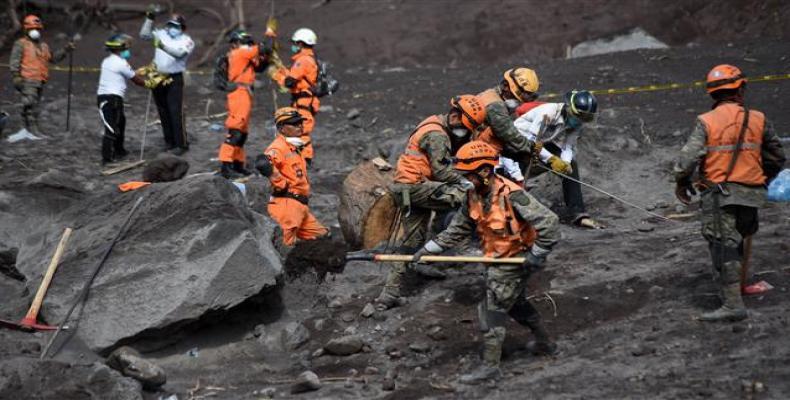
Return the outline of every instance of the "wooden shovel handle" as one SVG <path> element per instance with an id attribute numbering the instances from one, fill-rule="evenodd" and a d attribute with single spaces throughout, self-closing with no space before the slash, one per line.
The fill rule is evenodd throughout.
<path id="1" fill-rule="evenodd" d="M 50 263 L 27 314 L 24 320 L 29 320 L 36 321 L 39 310 L 55 272 L 59 264 L 73 229 L 67 227 L 64 231 L 60 241 L 57 247 L 54 255 Z"/>
<path id="2" fill-rule="evenodd" d="M 425 262 L 448 262 L 471 263 L 509 264 L 523 264 L 526 258 L 522 257 L 496 258 L 491 257 L 471 256 L 431 256 L 427 255 L 421 257 L 420 261 Z M 389 262 L 413 262 L 413 256 L 411 255 L 384 254 L 377 254 L 373 257 L 374 261 Z"/>

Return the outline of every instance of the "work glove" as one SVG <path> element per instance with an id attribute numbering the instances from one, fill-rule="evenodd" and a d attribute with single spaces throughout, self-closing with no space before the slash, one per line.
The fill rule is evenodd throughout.
<path id="1" fill-rule="evenodd" d="M 684 179 L 676 183 L 675 194 L 676 198 L 682 203 L 686 205 L 691 204 L 691 196 L 698 194 L 688 179 Z"/>
<path id="2" fill-rule="evenodd" d="M 267 178 L 271 176 L 273 172 L 273 168 L 271 163 L 269 159 L 266 155 L 261 154 L 256 157 L 254 164 L 255 169 L 263 176 Z"/>
<path id="3" fill-rule="evenodd" d="M 572 169 L 569 163 L 566 162 L 560 158 L 556 156 L 552 156 L 548 159 L 548 163 L 553 171 L 561 173 L 567 175 L 571 173 Z"/>
<path id="4" fill-rule="evenodd" d="M 155 20 L 156 13 L 158 10 L 157 6 L 154 4 L 149 4 L 149 5 L 145 13 L 145 17 L 150 20 Z"/>
<path id="5" fill-rule="evenodd" d="M 156 35 L 154 35 L 152 42 L 153 46 L 156 48 L 161 49 L 162 47 L 162 43 L 158 36 Z"/>
<path id="6" fill-rule="evenodd" d="M 434 241 L 430 240 L 419 250 L 413 255 L 413 263 L 420 263 L 424 264 L 426 262 L 421 262 L 420 259 L 422 256 L 431 255 L 435 255 L 441 253 L 444 249 L 440 246 Z"/>
<path id="7" fill-rule="evenodd" d="M 543 148 L 543 144 L 540 142 L 534 141 L 536 142 L 531 142 L 530 149 L 531 153 L 533 157 L 537 157 L 539 155 Z"/>
<path id="8" fill-rule="evenodd" d="M 522 266 L 529 272 L 534 272 L 542 269 L 545 263 L 546 258 L 550 251 L 551 250 L 544 249 L 536 245 L 533 245 L 529 252 L 526 253 L 525 260 Z"/>

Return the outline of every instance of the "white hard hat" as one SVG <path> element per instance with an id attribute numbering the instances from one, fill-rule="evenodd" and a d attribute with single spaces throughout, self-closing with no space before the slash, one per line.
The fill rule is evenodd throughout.
<path id="1" fill-rule="evenodd" d="M 314 31 L 308 28 L 300 28 L 295 31 L 291 39 L 294 42 L 302 42 L 307 45 L 312 46 L 316 45 L 317 41 L 317 36 Z"/>

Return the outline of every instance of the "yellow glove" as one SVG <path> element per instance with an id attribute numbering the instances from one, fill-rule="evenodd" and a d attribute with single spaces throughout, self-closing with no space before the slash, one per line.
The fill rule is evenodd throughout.
<path id="1" fill-rule="evenodd" d="M 551 156 L 548 161 L 548 163 L 553 171 L 561 173 L 567 175 L 571 173 L 572 171 L 570 164 L 564 161 L 560 158 L 556 156 Z"/>
<path id="2" fill-rule="evenodd" d="M 153 46 L 156 48 L 161 48 L 162 44 L 161 41 L 158 36 L 154 35 L 152 42 Z"/>

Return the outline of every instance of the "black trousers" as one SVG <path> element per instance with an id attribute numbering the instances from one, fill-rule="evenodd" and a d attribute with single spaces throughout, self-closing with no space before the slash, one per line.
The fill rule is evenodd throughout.
<path id="1" fill-rule="evenodd" d="M 183 74 L 179 73 L 175 74 L 171 74 L 172 82 L 167 85 L 161 85 L 153 90 L 153 97 L 156 104 L 162 127 L 164 138 L 168 149 L 178 147 L 186 149 L 189 145 L 185 128 L 185 124 L 183 110 Z"/>
<path id="2" fill-rule="evenodd" d="M 124 147 L 125 131 L 125 127 L 126 121 L 124 111 L 124 103 L 123 98 L 117 95 L 98 95 L 97 102 L 104 129 L 104 133 L 102 141 L 102 162 L 111 162 L 117 157 L 121 157 L 128 154 Z"/>

